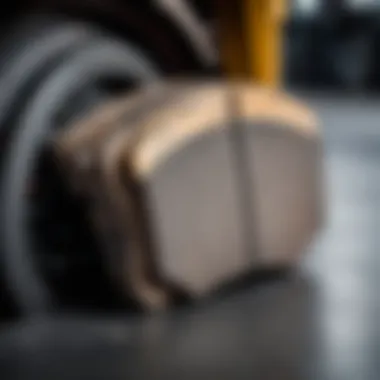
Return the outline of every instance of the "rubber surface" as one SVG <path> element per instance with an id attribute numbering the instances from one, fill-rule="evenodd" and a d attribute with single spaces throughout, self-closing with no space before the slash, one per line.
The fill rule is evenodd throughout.
<path id="1" fill-rule="evenodd" d="M 101 76 L 108 77 L 125 77 L 129 79 L 134 78 L 137 82 L 152 81 L 157 78 L 156 71 L 134 48 L 113 41 L 102 40 L 84 49 L 76 57 L 65 65 L 57 72 L 52 72 L 23 115 L 11 145 L 4 175 L 4 190 L 2 202 L 4 234 L 5 258 L 5 265 L 9 284 L 22 311 L 27 314 L 38 314 L 45 310 L 51 302 L 49 292 L 40 277 L 33 261 L 33 255 L 30 250 L 30 238 L 26 230 L 25 223 L 28 207 L 24 194 L 24 190 L 29 176 L 32 171 L 40 150 L 47 138 L 52 126 L 54 113 L 60 103 L 86 84 Z"/>

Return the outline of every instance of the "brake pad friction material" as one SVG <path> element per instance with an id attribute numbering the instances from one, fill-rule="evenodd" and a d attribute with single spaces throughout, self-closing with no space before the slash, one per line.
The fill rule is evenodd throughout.
<path id="1" fill-rule="evenodd" d="M 92 200 L 92 209 L 98 222 L 94 222 L 98 230 L 112 229 L 113 234 L 103 234 L 103 241 L 119 240 L 110 256 L 114 258 L 112 267 L 123 287 L 149 309 L 164 307 L 171 303 L 172 290 L 177 288 L 194 297 L 205 296 L 225 283 L 253 270 L 268 266 L 273 267 L 294 264 L 309 242 L 321 221 L 320 142 L 313 113 L 292 98 L 272 91 L 243 84 L 188 82 L 174 81 L 143 90 L 109 105 L 58 138 L 58 151 L 72 184 L 82 183 L 80 187 Z M 232 95 L 237 106 L 237 114 L 231 115 L 228 102 Z M 86 154 L 90 165 L 81 165 L 81 156 Z"/>
<path id="2" fill-rule="evenodd" d="M 147 121 L 145 128 L 126 160 L 130 172 L 141 187 L 149 214 L 149 221 L 153 236 L 157 265 L 163 276 L 178 284 L 191 294 L 199 296 L 209 293 L 220 285 L 261 266 L 280 266 L 292 264 L 309 242 L 319 222 L 319 142 L 314 115 L 306 108 L 288 96 L 282 96 L 270 90 L 253 88 L 244 84 L 232 86 L 214 83 L 208 86 L 194 87 L 180 103 L 162 110 Z M 251 202 L 252 234 L 241 233 L 246 227 L 240 200 L 243 191 L 238 186 L 245 186 L 251 195 L 247 202 Z M 239 109 L 238 122 L 242 139 L 238 142 L 232 136 L 237 133 L 236 120 L 230 121 L 227 102 L 231 91 L 236 96 Z M 239 151 L 243 151 L 248 176 L 241 181 L 237 178 L 242 174 L 236 164 L 235 157 Z M 256 239 L 252 243 L 246 239 Z M 249 252 L 254 247 L 255 252 Z"/>

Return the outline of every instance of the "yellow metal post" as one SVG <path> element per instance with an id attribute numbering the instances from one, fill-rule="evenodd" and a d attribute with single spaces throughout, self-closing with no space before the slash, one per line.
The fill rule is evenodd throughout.
<path id="1" fill-rule="evenodd" d="M 260 84 L 273 87 L 279 86 L 281 81 L 283 61 L 282 43 L 283 31 L 287 10 L 287 0 L 215 0 L 218 14 L 218 29 L 222 66 L 226 73 L 233 78 L 241 78 L 253 80 Z"/>

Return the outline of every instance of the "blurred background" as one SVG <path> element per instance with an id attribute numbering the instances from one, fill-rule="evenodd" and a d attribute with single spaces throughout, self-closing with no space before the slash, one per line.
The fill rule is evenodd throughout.
<path id="1" fill-rule="evenodd" d="M 313 87 L 327 87 L 331 89 L 358 90 L 368 91 L 378 89 L 378 56 L 378 20 L 379 4 L 376 0 L 328 1 L 301 0 L 293 2 L 293 10 L 291 20 L 288 25 L 288 43 L 287 47 L 288 67 L 288 81 L 292 83 Z"/>
<path id="2" fill-rule="evenodd" d="M 222 73 L 217 44 L 215 13 L 210 2 L 203 0 L 174 1 L 146 0 L 14 0 L 3 5 L 0 17 L 0 127 L 1 198 L 2 260 L 0 282 L 0 379 L 164 378 L 169 376 L 229 378 L 355 380 L 379 379 L 380 373 L 380 299 L 377 294 L 380 283 L 380 99 L 380 0 L 291 0 L 284 32 L 284 57 L 283 80 L 285 88 L 307 103 L 318 115 L 324 146 L 324 169 L 327 217 L 324 226 L 300 264 L 296 274 L 261 276 L 221 300 L 197 308 L 186 307 L 174 315 L 144 320 L 135 306 L 126 302 L 112 285 L 81 207 L 68 196 L 43 142 L 54 128 L 61 128 L 107 100 L 144 82 L 165 76 L 221 77 Z M 14 297 L 15 287 L 8 267 L 20 269 L 15 276 L 27 287 L 29 279 L 27 256 L 34 262 L 45 287 L 54 294 L 53 313 L 58 319 L 24 321 L 25 312 Z M 28 253 L 11 260 L 14 251 Z M 62 316 L 75 315 L 76 319 L 68 322 Z M 53 90 L 43 93 L 51 82 L 55 83 Z M 30 292 L 40 287 L 31 281 Z"/>

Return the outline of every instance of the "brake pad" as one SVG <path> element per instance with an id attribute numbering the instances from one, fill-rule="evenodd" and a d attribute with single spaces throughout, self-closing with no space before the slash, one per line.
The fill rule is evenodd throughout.
<path id="1" fill-rule="evenodd" d="M 204 297 L 228 282 L 257 269 L 280 267 L 294 264 L 307 247 L 320 223 L 322 211 L 321 176 L 321 144 L 313 113 L 290 97 L 245 84 L 173 82 L 153 86 L 108 104 L 57 137 L 57 154 L 73 189 L 89 199 L 89 210 L 108 258 L 110 272 L 127 294 L 133 296 L 148 309 L 169 306 L 177 289 L 194 298 Z"/>

